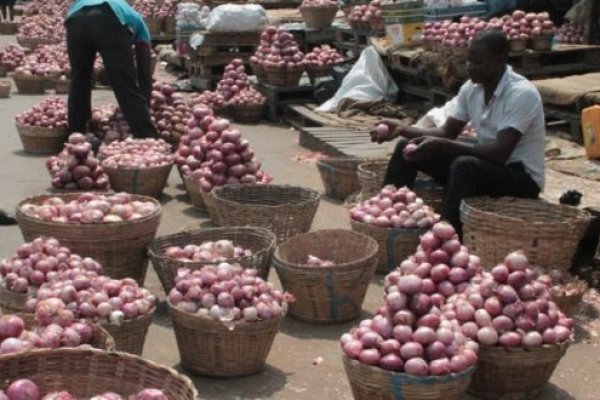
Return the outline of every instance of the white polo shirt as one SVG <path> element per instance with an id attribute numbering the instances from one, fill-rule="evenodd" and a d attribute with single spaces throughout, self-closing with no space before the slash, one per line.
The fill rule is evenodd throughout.
<path id="1" fill-rule="evenodd" d="M 525 170 L 543 191 L 545 180 L 545 168 L 544 164 L 545 150 L 545 121 L 542 101 L 538 91 L 526 78 L 514 72 L 511 66 L 507 66 L 506 71 L 500 81 L 489 103 L 485 105 L 484 89 L 482 85 L 473 83 L 470 79 L 463 85 L 455 99 L 455 105 L 450 111 L 450 116 L 461 121 L 470 122 L 477 133 L 477 139 L 479 143 L 489 143 L 496 140 L 497 133 L 508 128 L 512 128 L 520 132 L 522 136 L 508 160 L 506 164 L 521 162 L 524 166 Z"/>

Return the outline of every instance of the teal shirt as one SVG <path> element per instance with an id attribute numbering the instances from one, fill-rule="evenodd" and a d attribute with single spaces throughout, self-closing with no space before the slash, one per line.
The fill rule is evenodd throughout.
<path id="1" fill-rule="evenodd" d="M 151 38 L 147 27 L 140 14 L 133 9 L 125 0 L 75 0 L 67 12 L 67 19 L 72 15 L 83 8 L 89 6 L 93 6 L 105 3 L 109 5 L 122 24 L 126 26 L 133 34 L 135 43 L 143 42 L 144 43 L 151 44 Z"/>

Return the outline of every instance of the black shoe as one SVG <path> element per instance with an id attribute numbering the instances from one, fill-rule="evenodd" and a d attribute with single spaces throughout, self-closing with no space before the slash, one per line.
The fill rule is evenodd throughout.
<path id="1" fill-rule="evenodd" d="M 0 225 L 8 226 L 9 225 L 17 225 L 17 222 L 15 218 L 11 215 L 2 210 L 0 210 Z"/>

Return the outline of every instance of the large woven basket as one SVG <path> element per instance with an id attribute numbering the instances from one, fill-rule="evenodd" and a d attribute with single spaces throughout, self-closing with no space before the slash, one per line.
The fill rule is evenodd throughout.
<path id="1" fill-rule="evenodd" d="M 198 183 L 190 176 L 183 176 L 182 178 L 188 195 L 193 206 L 200 211 L 204 212 L 208 211 L 201 194 L 200 188 Z"/>
<path id="2" fill-rule="evenodd" d="M 25 305 L 29 297 L 29 293 L 17 293 L 9 290 L 4 287 L 4 285 L 0 285 L 0 309 L 2 313 L 6 315 L 11 314 L 22 313 L 26 311 Z"/>
<path id="3" fill-rule="evenodd" d="M 148 246 L 148 252 L 154 268 L 162 284 L 164 291 L 168 294 L 175 284 L 175 276 L 179 268 L 188 268 L 192 270 L 197 270 L 211 263 L 193 262 L 183 262 L 165 256 L 164 251 L 171 246 L 178 246 L 183 247 L 189 244 L 199 245 L 207 241 L 230 240 L 236 245 L 252 250 L 252 256 L 229 260 L 229 262 L 236 262 L 246 268 L 255 268 L 263 279 L 268 279 L 272 256 L 275 249 L 277 239 L 273 233 L 265 228 L 253 227 L 230 227 L 228 228 L 212 228 L 187 231 L 157 238 Z"/>
<path id="4" fill-rule="evenodd" d="M 42 154 L 56 154 L 60 152 L 68 138 L 67 128 L 49 128 L 36 126 L 16 124 L 17 130 L 24 149 L 27 153 Z"/>
<path id="5" fill-rule="evenodd" d="M 300 320 L 319 323 L 336 323 L 354 319 L 360 314 L 367 289 L 376 269 L 378 245 L 376 241 L 365 235 L 347 230 L 323 230 L 294 236 L 278 246 L 274 258 L 274 265 L 284 290 L 294 295 L 296 301 L 290 304 L 289 313 Z M 329 267 L 310 267 L 306 265 L 309 254 L 332 262 L 336 265 Z"/>
<path id="6" fill-rule="evenodd" d="M 487 197 L 465 199 L 461 206 L 461 218 L 463 222 L 463 243 L 475 254 L 479 256 L 484 267 L 491 268 L 502 261 L 511 251 L 523 250 L 531 263 L 550 269 L 555 268 L 565 271 L 569 270 L 575 253 L 589 221 L 589 215 L 585 212 L 571 207 L 553 204 L 540 200 L 522 199 L 507 197 L 494 199 Z"/>
<path id="7" fill-rule="evenodd" d="M 109 167 L 103 162 L 103 168 L 109 179 L 111 188 L 116 191 L 122 191 L 156 198 L 160 198 L 168 180 L 173 164 L 171 163 L 155 167 L 131 169 Z"/>
<path id="8" fill-rule="evenodd" d="M 473 375 L 475 367 L 470 368 L 461 373 L 442 376 L 417 377 L 404 373 L 396 373 L 372 366 L 362 364 L 343 355 L 344 366 L 352 391 L 355 400 L 458 400 L 463 399 L 464 395 Z"/>
<path id="9" fill-rule="evenodd" d="M 0 98 L 9 98 L 12 87 L 10 81 L 0 81 Z"/>
<path id="10" fill-rule="evenodd" d="M 363 199 L 367 199 L 378 194 L 382 187 L 386 170 L 387 170 L 388 160 L 371 160 L 373 161 L 368 161 L 359 165 L 357 174 L 361 187 L 361 194 Z"/>
<path id="11" fill-rule="evenodd" d="M 119 326 L 108 323 L 101 325 L 114 339 L 116 350 L 132 354 L 138 355 L 142 354 L 147 333 L 152 322 L 155 309 L 147 314 L 132 320 L 124 320 Z"/>
<path id="12" fill-rule="evenodd" d="M 531 47 L 533 50 L 540 51 L 548 51 L 552 49 L 553 36 L 533 36 L 531 39 Z"/>
<path id="13" fill-rule="evenodd" d="M 263 67 L 257 64 L 251 63 L 250 65 L 253 72 L 259 82 L 264 83 L 268 83 L 268 79 L 266 73 L 266 72 Z"/>
<path id="14" fill-rule="evenodd" d="M 152 202 L 156 205 L 157 209 L 154 213 L 134 220 L 113 223 L 77 224 L 45 222 L 40 219 L 25 215 L 21 210 L 22 205 L 28 203 L 39 204 L 48 198 L 53 196 L 62 198 L 66 202 L 77 198 L 78 194 L 55 194 L 35 196 L 22 201 L 17 205 L 16 218 L 25 241 L 32 241 L 37 237 L 45 235 L 54 237 L 63 245 L 79 255 L 95 258 L 103 267 L 104 273 L 112 278 L 117 279 L 128 277 L 133 278 L 142 286 L 145 277 L 148 261 L 145 247 L 154 239 L 159 224 L 162 211 L 160 204 L 155 200 L 149 197 L 137 195 L 132 195 L 133 200 Z"/>
<path id="15" fill-rule="evenodd" d="M 265 109 L 266 103 L 255 105 L 230 105 L 228 108 L 228 113 L 235 122 L 247 124 L 257 124 L 262 119 Z"/>
<path id="16" fill-rule="evenodd" d="M 307 74 L 312 85 L 315 81 L 318 78 L 332 76 L 333 66 L 326 66 L 328 67 L 319 68 L 311 67 L 307 67 Z"/>
<path id="17" fill-rule="evenodd" d="M 296 87 L 298 86 L 304 70 L 291 70 L 276 68 L 263 68 L 264 70 L 267 83 L 273 86 L 280 87 Z"/>
<path id="18" fill-rule="evenodd" d="M 206 211 L 209 215 L 214 225 L 218 226 L 222 225 L 220 219 L 217 209 L 216 202 L 213 195 L 209 192 L 205 192 L 202 190 L 200 190 L 199 193 L 202 199 L 202 201 L 206 209 Z"/>
<path id="19" fill-rule="evenodd" d="M 25 353 L 8 355 L 0 358 L 0 389 L 6 389 L 10 381 L 22 378 L 32 379 L 38 386 L 43 394 L 55 391 L 66 390 L 78 398 L 89 398 L 110 391 L 117 392 L 124 396 L 129 396 L 147 388 L 158 388 L 164 391 L 169 399 L 186 400 L 197 400 L 197 392 L 190 379 L 171 369 L 134 355 L 93 349 L 57 349 L 55 350 L 35 350 Z"/>
<path id="20" fill-rule="evenodd" d="M 588 285 L 585 281 L 579 280 L 577 283 L 577 290 L 570 294 L 556 293 L 551 290 L 550 293 L 551 299 L 559 308 L 563 313 L 569 317 L 575 315 L 582 300 L 584 296 L 588 289 Z"/>
<path id="21" fill-rule="evenodd" d="M 168 16 L 170 17 L 165 17 L 163 20 L 163 32 L 167 35 L 175 35 L 176 33 L 176 20 L 174 16 Z"/>
<path id="22" fill-rule="evenodd" d="M 319 203 L 320 196 L 317 191 L 302 187 L 283 185 L 247 185 L 235 184 L 213 189 L 212 194 L 214 198 L 220 221 L 223 226 L 259 226 L 269 229 L 282 241 L 297 234 L 309 231 Z"/>
<path id="23" fill-rule="evenodd" d="M 376 272 L 386 274 L 394 270 L 402 261 L 415 252 L 419 243 L 419 237 L 428 230 L 419 228 L 409 229 L 383 228 L 351 220 L 352 229 L 369 236 L 376 240 L 379 246 L 378 255 L 378 266 Z"/>
<path id="24" fill-rule="evenodd" d="M 36 94 L 44 94 L 46 90 L 46 79 L 42 77 L 33 75 L 26 75 L 19 74 L 11 76 L 16 86 L 19 94 L 25 94 L 29 95 Z"/>
<path id="25" fill-rule="evenodd" d="M 332 24 L 336 16 L 338 9 L 336 5 L 331 6 L 325 6 L 327 7 L 319 6 L 316 7 L 312 6 L 300 6 L 299 9 L 301 15 L 305 23 L 307 28 L 312 29 L 323 29 L 331 27 Z"/>
<path id="26" fill-rule="evenodd" d="M 151 36 L 160 36 L 163 28 L 163 18 L 146 17 L 144 20 L 148 28 L 148 30 Z"/>
<path id="27" fill-rule="evenodd" d="M 68 94 L 70 89 L 70 80 L 66 79 L 58 79 L 54 81 L 54 88 L 55 94 Z"/>
<path id="28" fill-rule="evenodd" d="M 535 349 L 492 347 L 481 346 L 479 350 L 477 368 L 470 385 L 468 391 L 482 398 L 491 399 L 532 399 L 537 397 L 549 380 L 560 360 L 566 352 L 569 343 L 561 345 L 547 345 Z"/>
<path id="29" fill-rule="evenodd" d="M 363 159 L 351 158 L 331 158 L 327 159 L 322 159 L 317 161 L 317 167 L 319 172 L 325 189 L 325 193 L 328 197 L 340 200 L 344 200 L 353 193 L 357 192 L 360 188 L 360 183 L 358 179 L 357 172 L 358 165 L 366 160 Z"/>
<path id="30" fill-rule="evenodd" d="M 195 374 L 216 377 L 230 377 L 248 375 L 256 373 L 263 369 L 268 355 L 280 325 L 281 318 L 252 322 L 237 322 L 233 329 L 229 329 L 224 323 L 178 310 L 169 303 L 169 307 L 181 360 L 183 366 Z"/>

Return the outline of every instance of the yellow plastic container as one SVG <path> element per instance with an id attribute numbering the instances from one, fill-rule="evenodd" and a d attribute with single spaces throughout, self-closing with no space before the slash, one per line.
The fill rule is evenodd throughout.
<path id="1" fill-rule="evenodd" d="M 600 158 L 600 104 L 583 109 L 581 118 L 582 124 L 582 131 L 587 159 L 593 159 Z"/>
<path id="2" fill-rule="evenodd" d="M 404 47 L 420 45 L 422 37 L 422 31 L 424 27 L 424 23 L 420 22 L 410 23 L 386 25 L 386 34 L 391 40 L 395 47 Z"/>

